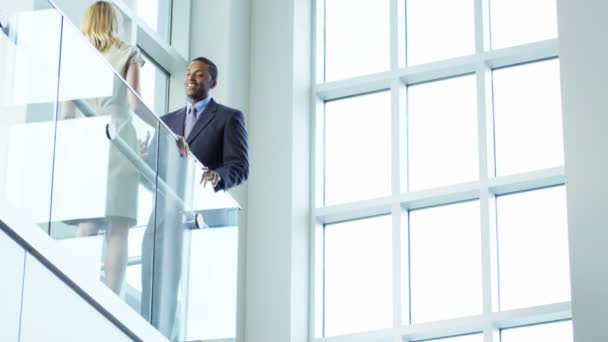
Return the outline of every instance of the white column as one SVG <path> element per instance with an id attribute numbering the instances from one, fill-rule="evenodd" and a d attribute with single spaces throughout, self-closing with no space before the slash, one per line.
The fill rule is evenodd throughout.
<path id="1" fill-rule="evenodd" d="M 606 325 L 608 314 L 608 202 L 606 195 L 608 191 L 608 88 L 605 83 L 608 78 L 608 40 L 605 35 L 608 30 L 608 3 L 604 0 L 557 0 L 560 43 L 560 53 L 565 155 L 565 171 L 567 186 L 567 193 L 573 316 L 575 342 L 608 341 Z"/>
<path id="2" fill-rule="evenodd" d="M 310 169 L 311 41 L 311 11 L 312 5 L 310 0 L 252 0 L 250 106 L 249 128 L 251 148 L 251 172 L 248 184 L 248 212 L 245 334 L 244 342 L 277 342 L 308 341 L 308 273 L 309 245 Z"/>

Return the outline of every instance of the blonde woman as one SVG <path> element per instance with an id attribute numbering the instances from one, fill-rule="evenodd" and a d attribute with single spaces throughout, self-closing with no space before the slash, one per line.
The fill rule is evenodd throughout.
<path id="1" fill-rule="evenodd" d="M 80 237 L 98 234 L 102 225 L 106 225 L 106 237 L 107 247 L 104 265 L 106 285 L 119 295 L 125 274 L 128 255 L 128 229 L 136 224 L 139 174 L 130 162 L 115 147 L 111 146 L 109 152 L 108 178 L 105 217 L 85 219 L 78 222 L 76 235 Z M 82 33 L 90 42 L 109 62 L 135 92 L 139 93 L 140 89 L 139 81 L 140 69 L 144 61 L 137 49 L 123 42 L 118 35 L 118 12 L 111 3 L 104 1 L 97 1 L 87 9 L 82 19 L 80 27 Z M 117 133 L 134 151 L 138 151 L 138 142 L 135 130 L 131 122 L 131 111 L 137 112 L 139 102 L 118 77 L 115 77 L 112 96 L 102 98 L 88 99 L 88 103 L 98 115 L 111 115 L 111 123 Z M 74 105 L 62 105 L 62 118 L 70 118 L 74 116 Z"/>

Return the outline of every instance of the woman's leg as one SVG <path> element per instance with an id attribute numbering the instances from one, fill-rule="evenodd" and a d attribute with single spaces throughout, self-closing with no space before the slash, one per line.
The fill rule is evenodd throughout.
<path id="1" fill-rule="evenodd" d="M 121 217 L 108 217 L 107 223 L 106 236 L 107 245 L 105 263 L 105 284 L 116 293 L 120 294 L 121 287 L 123 282 L 126 270 L 128 255 L 128 233 L 130 226 L 129 220 Z"/>

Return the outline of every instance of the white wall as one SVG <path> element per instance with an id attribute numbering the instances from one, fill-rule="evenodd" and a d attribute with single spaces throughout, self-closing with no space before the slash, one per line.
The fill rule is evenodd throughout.
<path id="1" fill-rule="evenodd" d="M 565 168 L 567 191 L 573 315 L 575 342 L 608 341 L 608 330 L 605 325 L 608 314 L 608 201 L 606 195 L 608 191 L 608 88 L 606 84 L 608 77 L 608 3 L 604 0 L 557 0 L 560 43 L 560 54 L 565 153 Z"/>
<path id="2" fill-rule="evenodd" d="M 310 227 L 309 222 L 310 127 L 311 39 L 311 1 L 289 0 L 252 0 L 251 49 L 250 127 L 252 164 L 248 200 L 249 207 L 248 224 L 245 342 L 272 342 L 307 341 L 308 295 L 308 240 Z"/>
<path id="3" fill-rule="evenodd" d="M 81 297 L 47 269 L 37 260 L 28 253 L 26 260 L 26 269 L 24 281 L 19 341 L 26 342 L 31 342 L 47 340 L 54 341 L 131 341 L 131 339 L 121 331 Z"/>

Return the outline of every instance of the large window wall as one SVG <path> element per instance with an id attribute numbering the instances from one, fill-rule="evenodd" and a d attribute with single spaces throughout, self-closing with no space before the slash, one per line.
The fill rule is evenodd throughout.
<path id="1" fill-rule="evenodd" d="M 435 341 L 468 342 L 572 341 L 566 206 L 555 0 L 520 1 L 508 0 L 315 0 L 315 107 L 313 271 L 311 335 L 314 340 L 343 341 Z"/>

